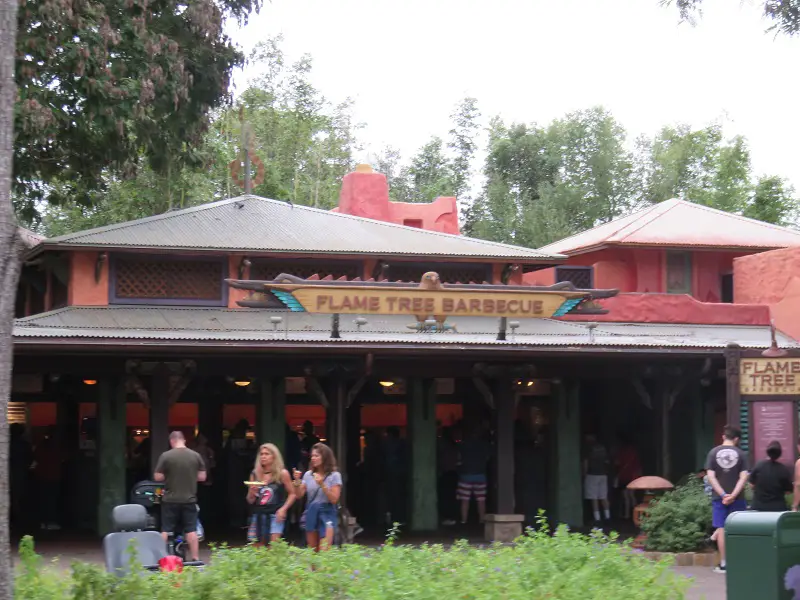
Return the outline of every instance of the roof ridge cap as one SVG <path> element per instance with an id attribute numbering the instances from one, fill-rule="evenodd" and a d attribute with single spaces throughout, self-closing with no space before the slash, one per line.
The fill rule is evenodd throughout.
<path id="1" fill-rule="evenodd" d="M 770 223 L 749 217 L 736 213 L 726 211 L 706 205 L 687 200 L 678 200 L 681 204 L 689 205 L 696 208 L 717 214 L 721 214 L 744 222 L 765 227 L 787 233 L 791 233 L 800 236 L 800 230 L 793 228 Z"/>
<path id="2" fill-rule="evenodd" d="M 676 199 L 669 199 L 654 204 L 643 212 L 641 216 L 625 226 L 606 239 L 606 243 L 611 242 L 624 243 L 624 239 L 634 234 L 638 231 L 650 224 L 679 205 L 681 201 Z M 614 240 L 610 239 L 620 234 L 623 230 L 630 228 L 632 229 L 627 232 L 619 239 Z M 647 219 L 648 215 L 651 218 Z"/>

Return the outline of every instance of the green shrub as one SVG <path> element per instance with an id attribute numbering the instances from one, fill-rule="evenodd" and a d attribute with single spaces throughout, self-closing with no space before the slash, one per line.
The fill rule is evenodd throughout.
<path id="1" fill-rule="evenodd" d="M 652 502 L 648 514 L 642 521 L 642 530 L 647 534 L 646 549 L 651 550 L 669 552 L 688 552 L 700 549 L 705 541 L 711 526 L 712 518 L 711 500 L 705 493 L 701 479 L 692 476 L 687 481 L 661 496 Z"/>
<path id="2" fill-rule="evenodd" d="M 549 598 L 563 600 L 624 598 L 628 600 L 662 600 L 683 598 L 689 582 L 673 573 L 668 562 L 654 563 L 608 538 L 597 535 L 590 537 L 569 533 L 564 526 L 551 535 L 545 529 L 530 532 L 512 546 L 495 545 L 483 550 L 460 542 L 448 548 L 435 544 L 420 547 L 396 546 L 390 541 L 379 549 L 353 545 L 320 554 L 279 543 L 269 548 L 217 549 L 204 573 L 187 571 L 182 574 L 136 574 L 119 581 L 94 565 L 75 565 L 70 575 L 22 569 L 16 583 L 16 600 L 43 599 L 35 584 L 46 582 L 47 598 L 54 600 L 234 600 L 305 600 L 314 599 L 337 600 L 439 600 L 460 599 L 475 600 Z"/>

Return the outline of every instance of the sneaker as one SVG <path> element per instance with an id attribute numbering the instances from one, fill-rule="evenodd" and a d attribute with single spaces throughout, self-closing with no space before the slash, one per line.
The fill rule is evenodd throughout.
<path id="1" fill-rule="evenodd" d="M 718 566 L 713 569 L 713 573 L 724 574 L 726 573 L 726 567 L 721 565 Z"/>

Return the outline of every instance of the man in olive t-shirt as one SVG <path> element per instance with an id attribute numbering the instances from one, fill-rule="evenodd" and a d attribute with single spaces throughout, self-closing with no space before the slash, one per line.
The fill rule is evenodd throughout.
<path id="1" fill-rule="evenodd" d="M 207 475 L 204 461 L 198 453 L 186 447 L 185 437 L 181 432 L 175 431 L 169 437 L 171 449 L 161 455 L 155 470 L 154 479 L 165 484 L 161 507 L 162 535 L 166 542 L 169 533 L 184 533 L 190 550 L 191 560 L 199 561 L 199 543 L 197 533 L 197 483 L 205 481 Z"/>

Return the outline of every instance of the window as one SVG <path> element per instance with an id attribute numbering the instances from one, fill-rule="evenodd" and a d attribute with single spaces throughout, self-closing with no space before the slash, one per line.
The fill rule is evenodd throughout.
<path id="1" fill-rule="evenodd" d="M 443 283 L 459 283 L 463 284 L 474 283 L 480 284 L 491 280 L 491 266 L 482 264 L 449 264 L 451 265 L 412 263 L 390 263 L 386 278 L 391 281 L 420 282 L 424 273 L 432 271 L 438 273 Z"/>
<path id="2" fill-rule="evenodd" d="M 321 278 L 332 276 L 335 280 L 345 276 L 349 281 L 363 276 L 363 266 L 362 262 L 346 261 L 290 260 L 273 260 L 257 259 L 252 261 L 252 265 L 250 269 L 250 280 L 270 281 L 282 274 L 288 274 L 307 279 L 315 275 Z"/>
<path id="3" fill-rule="evenodd" d="M 129 256 L 113 256 L 110 300 L 114 304 L 147 304 L 180 305 L 223 306 L 227 305 L 227 286 L 223 284 L 228 261 L 223 257 L 205 258 Z"/>
<path id="4" fill-rule="evenodd" d="M 666 289 L 667 293 L 676 294 L 692 294 L 692 265 L 691 254 L 687 252 L 678 252 L 668 251 L 666 261 Z"/>
<path id="5" fill-rule="evenodd" d="M 734 303 L 734 294 L 733 273 L 729 274 L 723 274 L 721 277 L 721 297 L 720 301 L 723 303 Z"/>
<path id="6" fill-rule="evenodd" d="M 581 266 L 562 266 L 556 268 L 555 277 L 556 283 L 568 281 L 572 283 L 577 289 L 592 289 L 594 285 L 593 278 L 593 267 Z"/>

